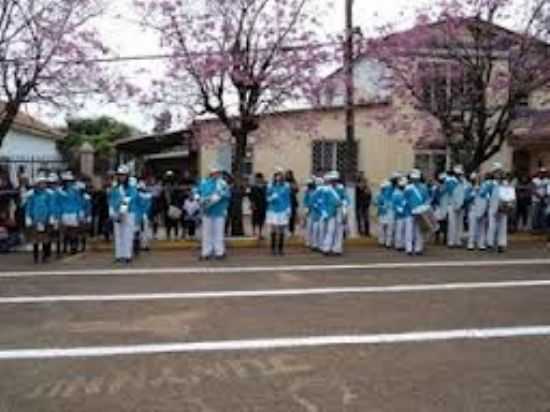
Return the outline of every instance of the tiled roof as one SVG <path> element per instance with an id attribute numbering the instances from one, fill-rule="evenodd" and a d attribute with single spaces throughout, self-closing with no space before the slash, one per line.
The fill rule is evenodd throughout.
<path id="1" fill-rule="evenodd" d="M 38 136 L 54 140 L 59 140 L 64 138 L 64 133 L 60 130 L 54 128 L 50 126 L 28 114 L 21 111 L 17 115 L 12 127 L 12 129 L 20 131 L 28 132 Z M 0 102 L 0 117 L 2 114 L 4 105 Z"/>

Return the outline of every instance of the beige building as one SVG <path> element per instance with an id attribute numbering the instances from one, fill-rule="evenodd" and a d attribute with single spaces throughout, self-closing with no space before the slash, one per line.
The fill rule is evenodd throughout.
<path id="1" fill-rule="evenodd" d="M 412 122 L 405 130 L 397 128 L 390 118 L 400 117 L 414 119 L 418 115 L 413 102 L 393 95 L 390 84 L 386 80 L 387 71 L 381 64 L 366 57 L 360 57 L 355 61 L 354 71 L 357 103 L 356 112 L 357 169 L 364 172 L 374 185 L 378 185 L 394 171 L 407 171 L 414 167 L 420 167 L 430 177 L 449 166 L 449 159 L 444 141 L 436 139 L 428 140 L 422 139 L 424 131 L 420 123 Z M 336 82 L 329 82 L 335 86 L 328 89 L 321 102 L 324 108 L 293 110 L 264 115 L 260 121 L 260 129 L 250 140 L 246 169 L 248 174 L 260 172 L 267 176 L 271 175 L 276 167 L 293 170 L 298 180 L 303 184 L 310 176 L 335 169 L 342 169 L 344 158 L 345 121 L 343 106 L 343 87 Z M 516 124 L 514 135 L 489 162 L 500 161 L 509 169 L 531 174 L 542 166 L 550 167 L 550 111 L 545 111 L 545 91 L 527 97 L 523 111 Z M 215 119 L 194 122 L 192 129 L 201 143 L 199 169 L 202 175 L 207 174 L 211 163 L 217 163 L 230 170 L 232 149 L 227 131 Z M 338 70 L 330 79 L 337 78 L 341 74 Z"/>

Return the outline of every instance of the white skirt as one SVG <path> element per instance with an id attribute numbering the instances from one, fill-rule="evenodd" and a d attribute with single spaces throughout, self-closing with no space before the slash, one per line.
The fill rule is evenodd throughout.
<path id="1" fill-rule="evenodd" d="M 289 223 L 289 216 L 287 212 L 279 212 L 267 211 L 266 216 L 266 222 L 268 225 L 283 226 L 287 226 Z"/>

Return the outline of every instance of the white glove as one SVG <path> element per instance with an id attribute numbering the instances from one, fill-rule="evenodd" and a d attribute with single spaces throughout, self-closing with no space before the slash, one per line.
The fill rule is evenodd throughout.
<path id="1" fill-rule="evenodd" d="M 210 204 L 213 204 L 219 202 L 221 200 L 221 196 L 220 195 L 216 193 L 217 194 L 213 194 L 210 199 Z"/>

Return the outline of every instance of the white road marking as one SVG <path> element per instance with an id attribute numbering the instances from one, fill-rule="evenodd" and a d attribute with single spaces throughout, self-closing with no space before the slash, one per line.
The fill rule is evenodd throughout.
<path id="1" fill-rule="evenodd" d="M 501 289 L 550 286 L 550 280 L 525 280 L 523 281 L 470 282 L 435 284 L 408 284 L 384 286 L 325 288 L 285 289 L 266 290 L 216 291 L 176 293 L 119 294 L 93 295 L 67 295 L 33 296 L 0 297 L 0 304 L 60 303 L 67 302 L 117 302 L 140 301 L 183 300 L 266 297 L 285 297 L 315 295 L 358 294 L 399 293 L 487 289 Z"/>
<path id="2" fill-rule="evenodd" d="M 550 326 L 507 327 L 476 329 L 465 329 L 384 334 L 350 335 L 307 337 L 273 338 L 263 339 L 193 342 L 133 345 L 40 349 L 17 349 L 0 351 L 0 360 L 17 360 L 71 358 L 107 357 L 126 355 L 145 355 L 175 353 L 226 351 L 268 350 L 298 348 L 310 348 L 331 346 L 354 345 L 389 344 L 462 340 L 475 340 L 526 337 L 545 337 L 550 336 Z"/>
<path id="3" fill-rule="evenodd" d="M 354 270 L 406 269 L 415 268 L 492 267 L 521 266 L 533 266 L 550 265 L 550 259 L 502 259 L 498 260 L 466 261 L 449 261 L 405 262 L 362 264 L 322 265 L 266 266 L 184 267 L 140 268 L 112 269 L 101 269 L 34 271 L 13 271 L 0 274 L 0 278 L 54 277 L 59 276 L 101 276 L 158 275 L 215 274 L 250 274 L 264 272 L 284 272 L 288 271 L 297 272 L 335 271 Z"/>

